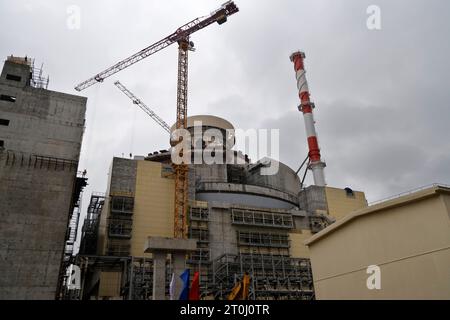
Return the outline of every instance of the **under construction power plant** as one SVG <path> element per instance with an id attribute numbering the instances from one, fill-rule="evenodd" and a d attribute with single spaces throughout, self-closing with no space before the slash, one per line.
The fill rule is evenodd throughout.
<path id="1" fill-rule="evenodd" d="M 169 134 L 155 146 L 146 146 L 145 155 L 108 156 L 109 170 L 102 173 L 106 186 L 87 191 L 88 171 L 78 169 L 85 124 L 87 98 L 48 90 L 49 80 L 29 57 L 7 56 L 0 78 L 0 241 L 0 299 L 113 300 L 294 300 L 423 297 L 450 298 L 450 288 L 447 283 L 450 266 L 450 238 L 449 234 L 450 187 L 440 184 L 407 193 L 369 206 L 364 191 L 327 186 L 324 170 L 326 166 L 319 143 L 313 112 L 315 108 L 306 77 L 304 51 L 295 51 L 289 56 L 294 68 L 284 72 L 292 81 L 292 96 L 297 95 L 306 133 L 307 158 L 294 170 L 281 160 L 265 156 L 255 157 L 237 142 L 240 133 L 231 120 L 213 114 L 188 114 L 188 64 L 190 52 L 196 51 L 191 37 L 198 31 L 212 27 L 223 24 L 240 11 L 233 1 L 227 1 L 208 15 L 189 21 L 164 38 L 78 84 L 74 89 L 79 92 L 98 84 L 114 86 L 121 91 L 119 103 L 136 105 L 149 116 L 148 124 Z M 141 93 L 116 79 L 107 84 L 108 78 L 176 43 L 178 47 L 176 101 L 173 121 L 167 121 L 141 99 Z M 384 291 L 370 291 L 366 267 L 383 268 Z M 433 229 L 433 235 L 424 240 L 409 237 Z M 312 173 L 313 185 L 306 185 L 305 177 Z M 186 294 L 189 280 L 192 279 L 192 293 Z M 83 192 L 90 202 L 82 204 Z M 288 52 L 282 55 L 286 65 Z"/>
<path id="2" fill-rule="evenodd" d="M 54 286 L 50 288 L 46 297 L 54 296 L 58 299 L 122 299 L 139 300 L 172 298 L 179 295 L 181 288 L 180 274 L 188 267 L 191 273 L 195 273 L 199 283 L 199 298 L 207 299 L 314 299 L 314 287 L 308 250 L 303 242 L 350 210 L 365 207 L 367 203 L 362 192 L 332 188 L 326 186 L 312 115 L 313 104 L 310 100 L 303 65 L 304 53 L 295 53 L 290 57 L 294 63 L 301 102 L 299 110 L 303 112 L 308 136 L 309 160 L 304 170 L 313 170 L 315 185 L 306 188 L 297 173 L 283 163 L 268 158 L 260 159 L 254 162 L 243 152 L 234 149 L 235 137 L 234 127 L 228 120 L 212 115 L 187 116 L 188 76 L 188 52 L 195 50 L 190 35 L 214 23 L 222 24 L 239 9 L 231 0 L 207 16 L 192 20 L 167 37 L 76 86 L 77 91 L 83 90 L 105 79 L 176 42 L 178 43 L 178 71 L 176 121 L 171 127 L 132 92 L 118 81 L 113 82 L 117 88 L 171 135 L 161 150 L 131 159 L 113 157 L 111 164 L 107 189 L 92 194 L 84 221 L 80 221 L 81 193 L 87 183 L 86 172 L 77 174 L 75 170 L 80 148 L 80 139 L 75 142 L 73 151 L 60 154 L 49 147 L 42 156 L 34 150 L 14 150 L 13 140 L 5 142 L 7 149 L 1 158 L 5 166 L 33 168 L 42 167 L 68 173 L 67 195 L 74 194 L 64 204 L 69 215 L 67 220 L 62 219 L 61 240 L 65 233 L 66 247 L 60 253 L 62 258 L 53 262 L 56 272 L 53 279 Z M 1 78 L 10 87 L 11 79 L 28 88 L 17 79 L 27 79 L 30 66 L 29 61 L 9 58 Z M 76 114 L 79 123 L 83 118 L 86 98 L 68 97 L 81 107 Z M 212 148 L 217 163 L 205 163 L 202 155 Z M 82 226 L 78 255 L 73 251 L 79 222 Z M 189 141 L 179 133 L 182 129 L 195 139 L 184 149 L 177 148 Z M 8 102 L 0 102 L 8 105 L 15 102 L 24 103 L 17 94 Z M 263 172 L 270 166 L 278 167 L 275 174 L 268 175 Z M 9 267 L 5 264 L 1 269 L 6 272 Z M 82 125 L 76 124 L 75 128 L 83 129 Z"/>
<path id="3" fill-rule="evenodd" d="M 280 162 L 270 159 L 253 162 L 239 150 L 232 150 L 234 143 L 234 126 L 226 120 L 212 115 L 187 116 L 187 99 L 188 51 L 194 48 L 188 36 L 214 22 L 223 23 L 239 9 L 230 0 L 206 18 L 198 18 L 181 27 L 173 34 L 78 85 L 76 89 L 80 91 L 112 75 L 175 42 L 179 43 L 177 104 L 176 123 L 171 127 L 143 102 L 118 81 L 114 83 L 120 90 L 165 130 L 171 133 L 170 148 L 132 159 L 114 158 L 111 165 L 109 183 L 105 196 L 93 194 L 83 229 L 82 245 L 77 260 L 82 275 L 80 299 L 164 299 L 170 295 L 170 276 L 173 272 L 176 278 L 187 265 L 192 273 L 199 272 L 201 297 L 205 299 L 234 299 L 239 297 L 238 284 L 248 288 L 247 299 L 314 299 L 312 274 L 307 249 L 302 242 L 338 218 L 346 207 L 359 208 L 367 205 L 363 193 L 326 187 L 320 155 L 312 117 L 312 108 L 303 67 L 303 53 L 295 53 L 291 58 L 294 62 L 301 102 L 299 110 L 303 112 L 308 135 L 309 161 L 305 170 L 312 169 L 316 185 L 305 189 L 296 172 Z M 191 136 L 200 135 L 200 142 L 192 142 L 192 148 L 178 153 L 184 160 L 180 163 L 173 163 L 174 148 L 182 141 L 175 133 L 180 129 L 187 129 Z M 216 155 L 225 162 L 210 164 L 189 162 L 212 145 L 216 146 Z M 278 171 L 275 175 L 264 175 L 264 169 L 276 164 Z M 223 140 L 211 139 L 207 132 L 212 129 L 220 133 Z M 174 244 L 170 247 L 161 245 L 160 241 Z M 175 241 L 183 238 L 190 242 Z"/>
<path id="4" fill-rule="evenodd" d="M 349 208 L 360 208 L 366 206 L 364 194 L 356 191 L 317 186 L 302 188 L 300 179 L 294 171 L 282 163 L 278 163 L 279 169 L 276 175 L 262 175 L 260 171 L 274 163 L 258 161 L 254 163 L 240 151 L 232 151 L 234 157 L 242 159 L 243 164 L 188 164 L 188 238 L 196 241 L 197 248 L 187 256 L 186 264 L 192 272 L 199 271 L 202 299 L 227 299 L 235 285 L 247 273 L 251 276 L 249 299 L 310 299 L 314 297 L 313 283 L 308 251 L 302 242 L 340 217 Z M 171 237 L 174 223 L 172 217 L 174 191 L 174 172 L 171 162 L 171 152 L 167 150 L 154 151 L 144 158 L 137 157 L 133 159 L 113 158 L 110 170 L 110 181 L 105 195 L 93 194 L 89 207 L 90 213 L 84 224 L 81 250 L 76 262 L 82 267 L 83 281 L 83 298 L 108 299 L 151 299 L 153 292 L 154 269 L 152 255 L 144 252 L 148 237 Z M 213 116 L 188 116 L 187 127 L 189 131 L 215 129 L 220 131 L 233 130 L 233 125 L 224 119 Z M 166 296 L 169 294 L 169 276 L 172 272 L 170 258 L 166 263 Z M 202 128 L 194 128 L 194 122 L 202 122 Z M 211 141 L 202 140 L 205 149 Z"/>

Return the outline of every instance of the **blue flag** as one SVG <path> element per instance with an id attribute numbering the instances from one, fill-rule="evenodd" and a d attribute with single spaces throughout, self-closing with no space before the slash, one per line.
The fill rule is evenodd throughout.
<path id="1" fill-rule="evenodd" d="M 180 276 L 184 283 L 183 286 L 183 288 L 180 295 L 179 300 L 188 300 L 189 296 L 189 284 L 190 270 L 188 269 L 186 269 Z"/>

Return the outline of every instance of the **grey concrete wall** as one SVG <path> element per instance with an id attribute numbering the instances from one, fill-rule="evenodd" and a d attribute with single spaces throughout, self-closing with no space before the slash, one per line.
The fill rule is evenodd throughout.
<path id="1" fill-rule="evenodd" d="M 188 177 L 188 199 L 192 200 L 196 200 L 196 195 L 195 197 L 196 191 L 196 167 L 194 166 L 189 166 Z"/>
<path id="2" fill-rule="evenodd" d="M 210 259 L 213 260 L 217 258 L 223 254 L 238 254 L 237 239 L 236 231 L 231 222 L 231 216 L 229 208 L 223 208 L 215 207 L 210 204 L 209 207 L 209 222 L 208 220 L 209 237 Z"/>
<path id="3" fill-rule="evenodd" d="M 202 164 L 194 165 L 195 169 L 195 177 L 196 183 L 207 182 L 227 182 L 227 164 L 216 164 L 212 165 Z"/>
<path id="4" fill-rule="evenodd" d="M 305 210 L 311 213 L 315 213 L 317 209 L 318 210 L 323 210 L 328 211 L 326 196 L 324 187 L 316 186 L 312 185 L 301 191 L 299 195 L 300 207 Z"/>
<path id="5" fill-rule="evenodd" d="M 295 225 L 293 229 L 287 229 L 272 227 L 265 227 L 253 225 L 246 225 L 232 224 L 231 212 L 232 208 L 279 213 L 284 214 L 289 214 L 303 222 L 301 219 L 308 219 L 305 211 L 298 210 L 270 208 L 272 209 L 262 209 L 258 206 L 242 205 L 234 205 L 229 202 L 208 201 L 209 213 L 209 219 L 208 223 L 209 235 L 209 245 L 212 261 L 224 254 L 239 254 L 239 247 L 237 239 L 237 231 L 256 232 L 269 233 L 286 234 L 290 232 L 294 229 L 309 229 L 309 221 L 302 224 Z M 270 250 L 266 248 L 262 250 Z"/>
<path id="6" fill-rule="evenodd" d="M 291 212 L 293 219 L 294 225 L 294 229 L 299 230 L 311 229 L 310 228 L 310 217 L 309 219 L 310 214 L 303 210 L 291 210 Z"/>
<path id="7" fill-rule="evenodd" d="M 246 204 L 246 201 L 251 201 L 247 205 L 255 206 L 281 208 L 291 208 L 298 205 L 298 197 L 275 189 L 253 185 L 233 183 L 222 183 L 206 182 L 197 185 L 197 199 L 207 201 L 211 200 L 242 204 Z"/>
<path id="8" fill-rule="evenodd" d="M 6 119 L 10 121 L 8 126 L 0 126 L 0 140 L 4 140 L 4 147 L 0 149 L 0 299 L 54 299 L 56 290 L 70 208 L 70 204 L 80 151 L 86 106 L 86 98 L 25 86 L 23 82 L 8 81 L 5 77 L 6 73 L 18 73 L 25 79 L 28 70 L 22 66 L 8 66 L 4 68 L 0 81 L 0 93 L 17 97 L 15 102 L 0 101 L 0 119 Z M 37 161 L 35 155 L 59 158 L 50 162 L 45 160 Z"/>
<path id="9" fill-rule="evenodd" d="M 17 64 L 6 60 L 0 77 L 0 84 L 12 85 L 17 87 L 22 88 L 30 84 L 30 66 L 23 64 Z M 7 79 L 7 75 L 13 75 L 21 77 L 21 80 L 12 82 L 12 81 Z"/>
<path id="10" fill-rule="evenodd" d="M 105 201 L 105 205 L 103 207 L 100 222 L 99 231 L 98 250 L 100 254 L 106 254 L 112 242 L 121 242 L 125 245 L 129 245 L 129 239 L 113 239 L 108 237 L 108 219 L 111 215 L 110 210 L 112 196 L 117 195 L 121 196 L 122 195 L 130 196 L 134 197 L 136 186 L 137 160 L 115 157 L 114 156 L 110 169 L 107 189 Z"/>
<path id="11" fill-rule="evenodd" d="M 0 182 L 0 199 L 0 240 L 0 299 L 54 299 L 56 290 L 58 275 L 64 244 L 65 234 L 67 226 L 73 183 L 77 168 L 53 171 L 46 168 L 40 169 L 5 165 L 4 153 L 0 153 Z"/>
<path id="12" fill-rule="evenodd" d="M 297 196 L 301 189 L 301 184 L 300 179 L 296 173 L 291 168 L 284 164 L 275 160 L 271 159 L 272 164 L 275 168 L 278 164 L 278 170 L 276 174 L 270 175 L 262 175 L 261 173 L 262 167 L 258 168 L 254 170 L 248 171 L 247 176 L 247 184 L 253 184 L 275 189 Z"/>
<path id="13" fill-rule="evenodd" d="M 137 164 L 136 160 L 114 157 L 112 165 L 110 187 L 110 193 L 119 192 L 128 192 L 134 195 L 135 191 L 136 180 Z"/>
<path id="14" fill-rule="evenodd" d="M 196 194 L 196 199 L 202 201 L 215 201 L 233 204 L 239 204 L 256 207 L 265 208 L 281 208 L 288 209 L 293 207 L 293 204 L 288 202 L 273 198 L 250 194 L 240 193 L 232 193 L 210 192 L 201 192 Z"/>

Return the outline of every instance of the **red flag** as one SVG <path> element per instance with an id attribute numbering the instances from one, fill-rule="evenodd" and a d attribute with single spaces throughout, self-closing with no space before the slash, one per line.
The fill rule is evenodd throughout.
<path id="1" fill-rule="evenodd" d="M 194 275 L 192 282 L 191 287 L 189 294 L 189 300 L 198 300 L 200 299 L 199 280 L 199 272 L 195 272 Z"/>

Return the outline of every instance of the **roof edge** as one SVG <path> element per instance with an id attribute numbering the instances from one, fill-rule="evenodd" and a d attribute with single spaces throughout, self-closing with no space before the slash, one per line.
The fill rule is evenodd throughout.
<path id="1" fill-rule="evenodd" d="M 304 241 L 304 244 L 308 246 L 335 231 L 344 225 L 362 216 L 378 212 L 384 209 L 399 207 L 405 205 L 405 204 L 414 202 L 428 198 L 441 194 L 450 194 L 450 187 L 442 185 L 432 185 L 431 187 L 409 194 L 405 195 L 379 203 L 351 212 L 343 218 L 325 228 L 308 239 Z"/>

